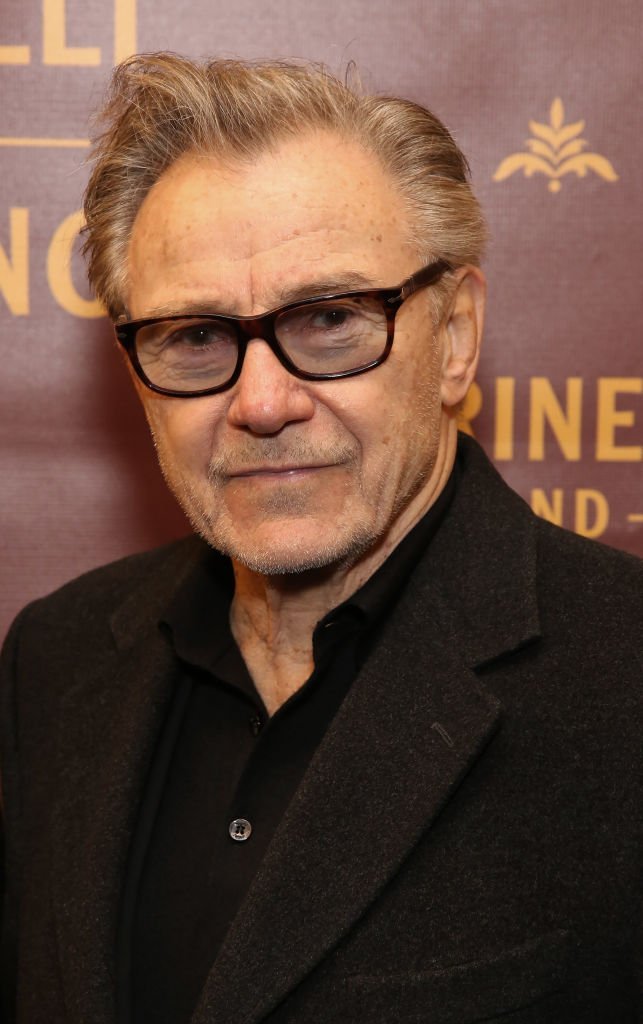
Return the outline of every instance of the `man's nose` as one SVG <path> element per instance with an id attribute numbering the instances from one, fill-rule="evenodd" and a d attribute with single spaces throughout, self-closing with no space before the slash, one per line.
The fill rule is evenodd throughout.
<path id="1" fill-rule="evenodd" d="M 295 377 L 280 363 L 268 344 L 263 339 L 253 339 L 248 341 L 241 374 L 233 389 L 228 418 L 232 425 L 246 428 L 257 434 L 271 434 L 277 432 L 290 422 L 300 422 L 311 418 L 314 412 L 314 403 L 307 383 Z"/>

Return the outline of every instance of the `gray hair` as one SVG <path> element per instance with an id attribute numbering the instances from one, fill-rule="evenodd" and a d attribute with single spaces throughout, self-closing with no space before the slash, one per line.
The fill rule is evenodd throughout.
<path id="1" fill-rule="evenodd" d="M 470 185 L 467 161 L 445 126 L 428 110 L 408 100 L 364 94 L 361 89 L 341 82 L 320 65 L 287 61 L 192 60 L 169 52 L 133 56 L 116 67 L 106 101 L 96 120 L 102 129 L 92 148 L 93 169 L 85 194 L 86 236 L 84 246 L 91 285 L 114 319 L 125 313 L 128 244 L 135 217 L 150 188 L 179 157 L 190 152 L 250 161 L 280 141 L 318 128 L 357 141 L 385 167 L 407 204 L 413 243 L 424 263 L 440 257 L 456 267 L 480 262 L 486 235 L 484 219 Z"/>

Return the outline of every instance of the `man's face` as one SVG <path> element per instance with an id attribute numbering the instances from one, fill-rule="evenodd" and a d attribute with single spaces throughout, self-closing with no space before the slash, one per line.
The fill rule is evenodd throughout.
<path id="1" fill-rule="evenodd" d="M 250 341 L 239 381 L 227 392 L 200 398 L 166 398 L 139 387 L 167 482 L 196 528 L 213 546 L 260 573 L 282 573 L 353 562 L 360 553 L 391 547 L 428 506 L 437 492 L 446 422 L 441 403 L 443 342 L 433 337 L 428 291 L 412 296 L 398 313 L 393 351 L 385 364 L 359 377 L 308 383 L 289 374 L 262 339 Z M 324 132 L 286 142 L 247 165 L 187 155 L 171 167 L 148 194 L 135 221 L 130 245 L 128 308 L 132 319 L 191 308 L 235 315 L 255 315 L 288 301 L 316 293 L 396 285 L 420 267 L 421 262 L 409 243 L 406 207 L 384 170 L 358 146 Z"/>

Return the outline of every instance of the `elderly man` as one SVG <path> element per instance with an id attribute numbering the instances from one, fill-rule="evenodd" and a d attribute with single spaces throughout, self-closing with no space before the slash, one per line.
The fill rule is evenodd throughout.
<path id="1" fill-rule="evenodd" d="M 289 64 L 198 63 L 159 54 L 131 59 L 116 72 L 86 198 L 91 280 L 109 311 L 152 431 L 165 477 L 199 536 L 93 572 L 22 612 L 5 647 L 2 728 L 6 845 L 5 1014 L 23 1024 L 191 1024 L 425 1021 L 440 1024 L 488 1021 L 624 1024 L 640 1019 L 640 762 L 639 564 L 542 522 L 503 484 L 474 441 L 457 435 L 457 411 L 476 370 L 483 317 L 482 220 L 460 151 L 432 114 L 410 102 L 355 93 L 319 69 Z"/>

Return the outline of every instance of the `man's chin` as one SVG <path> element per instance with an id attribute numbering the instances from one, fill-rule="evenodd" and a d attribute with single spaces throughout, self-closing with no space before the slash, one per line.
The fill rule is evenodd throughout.
<path id="1" fill-rule="evenodd" d="M 293 530 L 290 537 L 276 539 L 267 537 L 255 543 L 245 538 L 218 535 L 212 531 L 202 534 L 207 542 L 218 551 L 230 557 L 233 561 L 260 575 L 272 576 L 301 574 L 352 563 L 372 545 L 374 539 L 368 534 L 355 532 L 345 537 L 329 534 L 328 538 L 300 536 Z"/>

